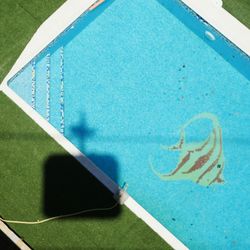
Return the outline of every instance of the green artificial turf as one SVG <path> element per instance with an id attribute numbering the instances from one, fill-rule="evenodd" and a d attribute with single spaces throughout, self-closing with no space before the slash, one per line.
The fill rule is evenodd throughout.
<path id="1" fill-rule="evenodd" d="M 223 0 L 223 8 L 224 8 L 234 16 L 241 22 L 247 26 L 249 29 L 250 27 L 250 0 Z"/>
<path id="2" fill-rule="evenodd" d="M 0 83 L 4 77 L 10 69 L 34 33 L 42 22 L 61 5 L 65 1 L 61 0 L 31 0 L 33 1 L 25 0 L 1 0 L 0 3 L 0 66 Z"/>
<path id="3" fill-rule="evenodd" d="M 68 154 L 10 100 L 4 94 L 0 92 L 0 215 L 5 218 L 20 220 L 37 220 L 53 215 L 78 211 L 82 208 L 108 207 L 115 203 L 110 193 L 73 158 Z M 96 212 L 69 219 L 63 219 L 39 225 L 18 225 L 10 224 L 10 227 L 35 249 L 143 249 L 172 249 L 140 219 L 124 206 L 119 206 L 108 212 Z M 39 25 L 65 1 L 59 0 L 0 0 L 0 81 L 3 79 Z"/>

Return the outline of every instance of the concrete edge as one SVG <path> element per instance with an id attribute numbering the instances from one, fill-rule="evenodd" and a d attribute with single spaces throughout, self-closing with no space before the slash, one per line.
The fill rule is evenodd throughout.
<path id="1" fill-rule="evenodd" d="M 135 215 L 140 218 L 154 231 L 172 247 L 175 249 L 182 250 L 187 250 L 188 248 L 176 237 L 165 227 L 149 213 L 142 207 L 130 196 L 129 196 L 124 203 Z"/>
<path id="2" fill-rule="evenodd" d="M 6 225 L 1 220 L 0 222 L 0 231 L 2 231 L 14 244 L 22 250 L 31 250 L 31 248 L 19 237 Z"/>
<path id="3" fill-rule="evenodd" d="M 198 1 L 196 0 L 181 0 L 181 1 L 200 16 L 218 31 L 229 40 L 250 57 L 250 30 L 223 8 L 218 6 L 209 0 Z"/>
<path id="4" fill-rule="evenodd" d="M 108 176 L 101 170 L 80 151 L 68 140 L 59 132 L 45 119 L 12 90 L 6 85 L 2 92 L 11 99 L 19 107 L 36 123 L 51 137 L 63 148 L 77 160 L 92 174 L 105 186 L 115 195 L 121 191 L 121 188 Z M 125 205 L 134 213 L 140 218 L 154 231 L 165 241 L 172 247 L 175 249 L 189 249 L 172 234 L 151 215 L 132 198 L 128 193 L 124 192 L 123 197 L 119 197 Z"/>

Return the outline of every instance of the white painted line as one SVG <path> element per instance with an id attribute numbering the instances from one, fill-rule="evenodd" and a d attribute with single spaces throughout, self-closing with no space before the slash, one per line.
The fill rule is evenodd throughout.
<path id="1" fill-rule="evenodd" d="M 142 207 L 130 196 L 129 196 L 124 203 L 130 210 L 140 218 L 150 227 L 163 239 L 171 246 L 175 249 L 182 250 L 187 250 L 188 248 L 179 240 L 158 221 Z"/>
<path id="2" fill-rule="evenodd" d="M 119 189 L 118 185 L 99 169 L 70 142 L 64 137 L 40 115 L 35 111 L 8 87 L 7 84 L 8 80 L 13 76 L 30 61 L 42 50 L 62 32 L 68 27 L 84 12 L 97 1 L 95 0 L 68 0 L 51 16 L 43 23 L 34 35 L 18 59 L 9 73 L 5 78 L 0 88 L 8 97 L 12 100 L 27 114 L 57 142 L 83 165 L 98 179 L 115 194 Z M 250 55 L 250 31 L 237 20 L 222 8 L 218 7 L 209 0 L 197 1 L 199 0 L 182 0 L 187 6 L 193 10 L 238 47 L 247 54 Z M 129 196 L 125 202 L 125 203 L 130 209 L 156 232 L 170 245 L 175 249 L 187 249 L 187 247 L 183 244 L 134 200 Z"/>
<path id="3" fill-rule="evenodd" d="M 12 231 L 1 221 L 0 222 L 0 229 L 12 242 L 22 250 L 31 250 L 31 248 L 20 238 Z"/>

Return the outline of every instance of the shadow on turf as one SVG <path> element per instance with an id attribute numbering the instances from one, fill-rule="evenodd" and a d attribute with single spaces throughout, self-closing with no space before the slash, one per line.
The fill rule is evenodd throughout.
<path id="1" fill-rule="evenodd" d="M 19 250 L 19 248 L 4 234 L 0 229 L 0 248 L 6 250 Z"/>
<path id="2" fill-rule="evenodd" d="M 110 207 L 116 203 L 112 193 L 104 186 L 77 161 L 72 157 L 68 155 L 54 155 L 47 160 L 45 165 L 44 180 L 44 211 L 47 216 L 54 216 L 71 213 L 86 209 Z M 83 214 L 77 217 L 105 217 L 118 216 L 120 212 L 120 208 L 119 205 L 111 210 L 107 211 L 91 212 Z M 117 163 L 109 156 L 101 156 L 100 161 L 109 161 L 111 165 Z"/>
<path id="3" fill-rule="evenodd" d="M 72 213 L 84 210 L 99 208 L 106 208 L 111 207 L 118 202 L 113 197 L 114 195 L 74 158 L 68 154 L 63 155 L 52 155 L 46 160 L 44 168 L 44 212 L 46 216 L 50 217 Z M 80 143 L 79 147 L 83 152 L 87 153 L 88 158 L 90 159 L 116 182 L 118 179 L 118 164 L 115 158 L 111 155 L 86 152 L 84 145 L 85 140 L 91 138 L 95 132 L 95 131 L 89 128 L 88 127 L 84 116 L 81 116 L 78 124 L 71 129 L 73 135 Z M 119 216 L 120 211 L 120 206 L 118 205 L 109 211 L 99 211 L 84 213 L 76 217 L 97 217 L 103 218 Z"/>

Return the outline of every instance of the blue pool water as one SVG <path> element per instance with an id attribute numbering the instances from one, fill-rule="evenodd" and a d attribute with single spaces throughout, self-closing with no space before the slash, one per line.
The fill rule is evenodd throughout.
<path id="1" fill-rule="evenodd" d="M 13 90 L 63 134 L 105 172 L 119 184 L 128 183 L 128 193 L 185 244 L 192 249 L 250 249 L 250 201 L 249 197 L 250 187 L 250 125 L 250 59 L 231 44 L 204 21 L 178 2 L 170 0 L 132 0 L 116 0 L 107 2 L 94 11 L 86 13 L 62 34 L 21 71 L 9 81 L 9 85 Z M 221 176 L 226 182 L 203 186 L 190 180 L 162 180 L 150 169 L 150 161 L 159 172 L 170 173 L 178 163 L 179 152 L 161 150 L 161 145 L 171 145 L 178 142 L 181 126 L 198 113 L 211 112 L 218 118 L 222 133 L 222 142 L 225 164 Z M 185 129 L 187 142 L 203 142 L 212 130 L 211 122 L 207 120 L 198 120 Z M 217 40 L 211 41 L 206 38 L 205 31 L 210 31 Z"/>

